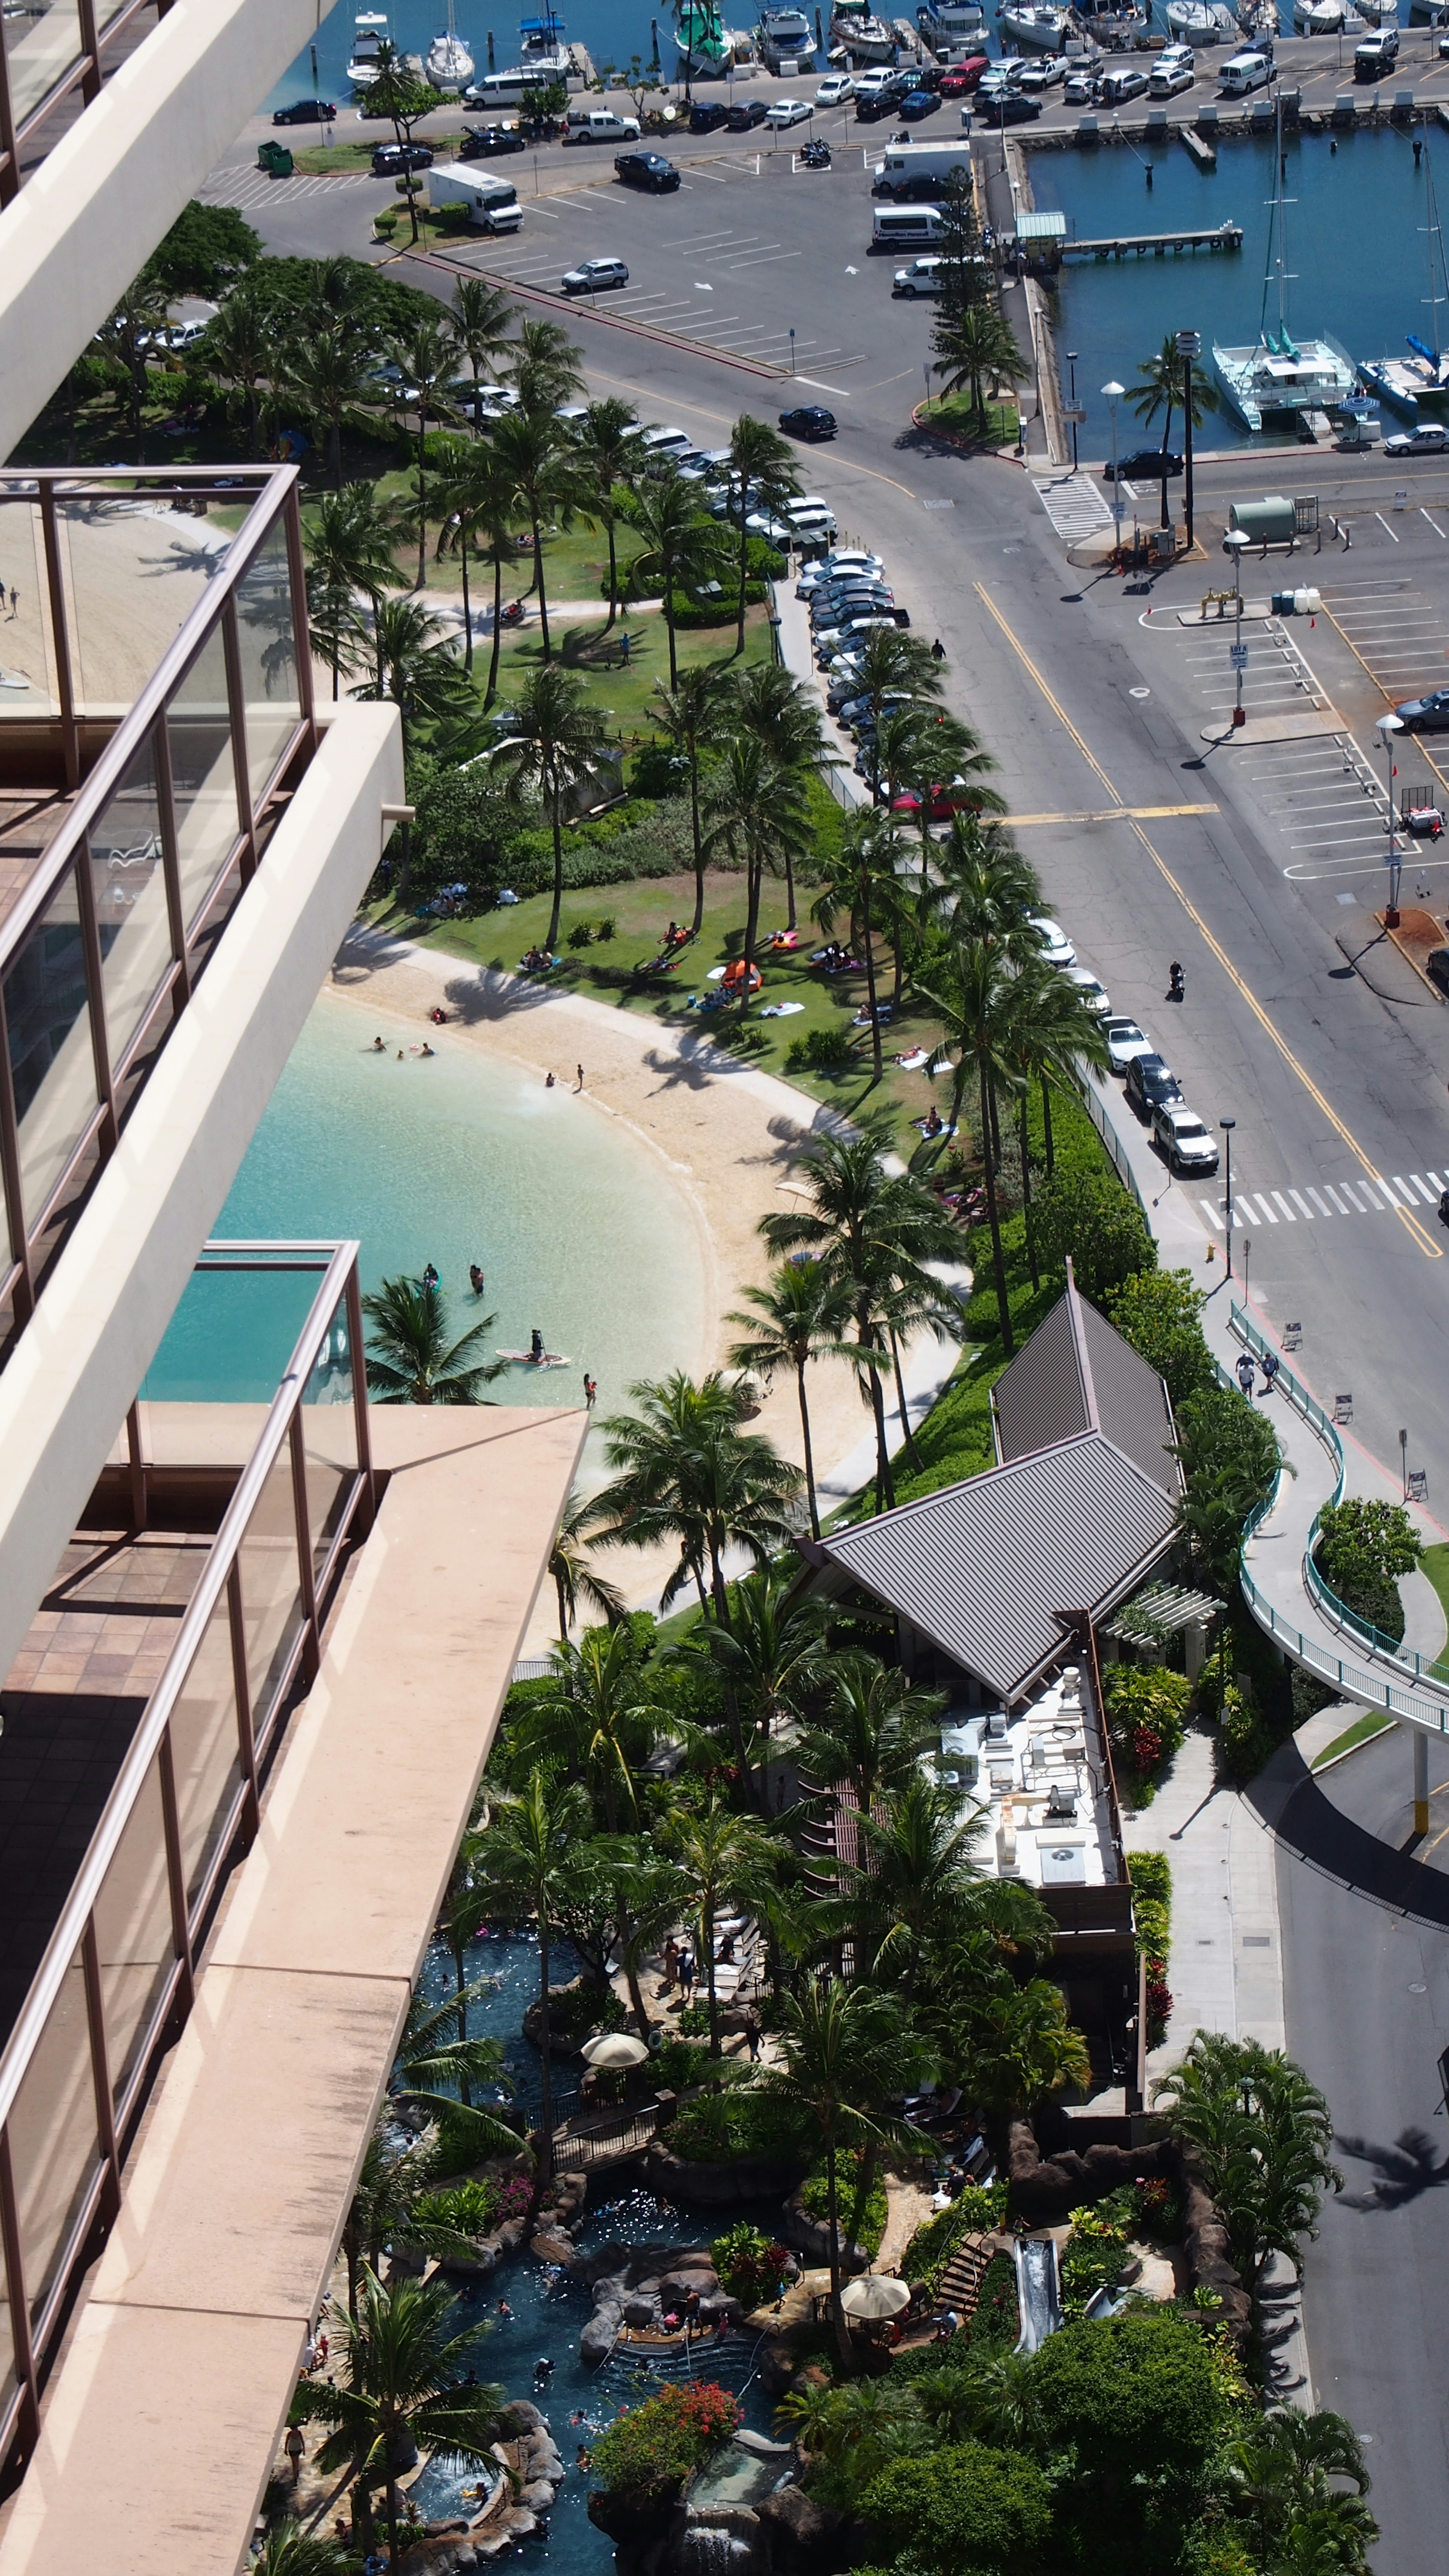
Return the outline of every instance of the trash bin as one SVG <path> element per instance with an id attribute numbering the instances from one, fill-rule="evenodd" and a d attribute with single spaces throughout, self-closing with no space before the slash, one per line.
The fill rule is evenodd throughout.
<path id="1" fill-rule="evenodd" d="M 258 151 L 258 167 L 273 177 L 286 177 L 292 175 L 294 166 L 291 149 L 269 139 L 262 142 Z"/>
<path id="2" fill-rule="evenodd" d="M 1296 593 L 1291 590 L 1273 592 L 1271 599 L 1271 612 L 1274 616 L 1285 617 L 1294 615 L 1296 610 Z"/>

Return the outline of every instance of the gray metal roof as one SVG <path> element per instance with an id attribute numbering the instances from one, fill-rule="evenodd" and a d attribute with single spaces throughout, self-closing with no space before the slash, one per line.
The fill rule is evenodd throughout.
<path id="1" fill-rule="evenodd" d="M 1170 1453 L 1175 1431 L 1165 1386 L 1161 1378 L 1076 1289 L 1069 1262 L 1066 1293 L 997 1380 L 992 1393 L 993 1422 L 998 1458 L 1007 1463 L 1090 1429 L 1100 1430 L 1175 1501 L 1181 1487 L 1178 1463 Z"/>
<path id="2" fill-rule="evenodd" d="M 1011 1698 L 1062 1651 L 1065 1613 L 1087 1611 L 1096 1616 L 1114 1607 L 1169 1545 L 1174 1527 L 1174 1504 L 1160 1484 L 1095 1429 L 924 1497 L 821 1541 L 827 1559 L 933 1639 L 946 1654 L 1005 1698 Z"/>

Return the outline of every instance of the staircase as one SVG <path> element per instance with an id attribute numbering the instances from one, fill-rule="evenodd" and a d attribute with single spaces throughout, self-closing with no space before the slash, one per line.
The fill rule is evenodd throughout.
<path id="1" fill-rule="evenodd" d="M 954 2310 L 966 2325 L 977 2308 L 982 2280 L 993 2254 L 980 2240 L 967 2238 L 956 2249 L 949 2261 L 938 2288 L 935 2304 L 938 2313 L 948 2309 Z"/>

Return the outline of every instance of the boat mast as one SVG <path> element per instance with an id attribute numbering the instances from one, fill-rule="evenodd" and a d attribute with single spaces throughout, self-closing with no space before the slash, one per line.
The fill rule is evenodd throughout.
<path id="1" fill-rule="evenodd" d="M 1440 373 L 1441 350 L 1438 316 L 1439 304 L 1446 299 L 1435 291 L 1435 244 L 1437 239 L 1441 270 L 1445 266 L 1443 236 L 1438 216 L 1429 154 L 1424 155 L 1426 186 L 1426 210 L 1429 220 L 1424 228 L 1428 242 L 1430 294 L 1423 301 L 1429 303 L 1436 379 Z"/>

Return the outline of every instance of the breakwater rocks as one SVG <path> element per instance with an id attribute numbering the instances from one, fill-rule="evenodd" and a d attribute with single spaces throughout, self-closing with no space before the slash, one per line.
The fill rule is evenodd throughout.
<path id="1" fill-rule="evenodd" d="M 502 2475 L 479 2516 L 426 2525 L 422 2537 L 411 2542 L 401 2556 L 402 2576 L 464 2576 L 464 2571 L 482 2568 L 507 2555 L 538 2532 L 566 2472 L 547 2419 L 529 2401 L 512 2401 L 503 2411 L 500 2438 L 491 2447 Z"/>

